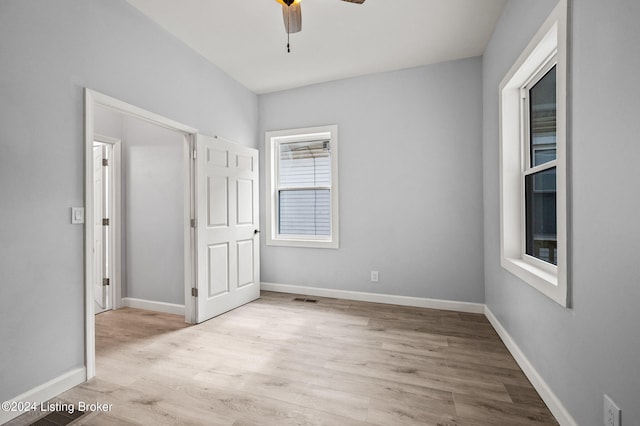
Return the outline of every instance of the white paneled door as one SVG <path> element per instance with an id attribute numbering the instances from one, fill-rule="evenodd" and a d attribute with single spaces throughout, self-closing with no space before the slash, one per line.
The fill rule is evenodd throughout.
<path id="1" fill-rule="evenodd" d="M 258 298 L 260 293 L 259 264 L 258 197 L 258 150 L 202 135 L 197 135 L 196 147 L 196 265 L 197 301 L 196 323 L 200 323 Z"/>

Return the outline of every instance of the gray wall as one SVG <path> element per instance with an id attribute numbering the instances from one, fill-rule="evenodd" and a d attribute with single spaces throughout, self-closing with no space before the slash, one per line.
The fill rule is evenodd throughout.
<path id="1" fill-rule="evenodd" d="M 327 288 L 483 303 L 482 266 L 481 76 L 481 58 L 473 58 L 401 71 L 354 78 L 259 96 L 259 139 L 264 160 L 264 131 L 332 124 L 339 125 L 340 246 L 338 250 L 265 246 L 262 238 L 261 281 Z M 370 270 L 380 271 L 380 283 L 370 283 Z M 265 218 L 263 202 L 261 216 Z"/>
<path id="2" fill-rule="evenodd" d="M 484 57 L 483 68 L 484 116 L 484 138 L 483 147 L 485 210 L 485 271 L 486 303 L 580 425 L 600 425 L 603 420 L 603 394 L 609 394 L 622 409 L 624 425 L 640 425 L 640 332 L 640 311 L 637 306 L 640 299 L 640 223 L 637 219 L 640 200 L 637 166 L 640 150 L 638 142 L 637 123 L 640 110 L 640 90 L 637 84 L 637 73 L 640 68 L 640 3 L 635 0 L 604 2 L 597 0 L 574 0 L 573 22 L 572 89 L 570 180 L 570 257 L 573 309 L 564 309 L 501 268 L 499 260 L 498 113 L 498 84 L 555 4 L 555 0 L 511 0 L 507 5 Z"/>
<path id="3" fill-rule="evenodd" d="M 97 107 L 95 111 L 94 129 L 96 133 L 117 138 L 122 141 L 122 250 L 121 265 L 123 273 L 122 288 L 122 297 L 131 297 L 146 300 L 184 305 L 184 251 L 183 232 L 184 220 L 183 134 L 150 123 L 106 108 Z"/>
<path id="4" fill-rule="evenodd" d="M 184 305 L 184 204 L 183 135 L 137 119 L 124 117 L 124 206 L 126 269 L 126 282 L 125 297 Z"/>
<path id="5" fill-rule="evenodd" d="M 1 0 L 0 5 L 0 198 L 0 353 L 0 400 L 6 400 L 84 364 L 84 317 L 83 226 L 70 225 L 70 207 L 84 205 L 83 87 L 88 87 L 194 127 L 208 134 L 216 134 L 249 146 L 256 146 L 257 122 L 257 100 L 256 96 L 159 28 L 122 0 Z"/>

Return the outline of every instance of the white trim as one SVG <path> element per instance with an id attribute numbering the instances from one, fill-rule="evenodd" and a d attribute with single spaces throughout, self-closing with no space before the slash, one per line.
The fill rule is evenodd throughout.
<path id="1" fill-rule="evenodd" d="M 112 144 L 110 145 L 120 144 L 121 140 L 118 138 L 113 137 L 96 133 L 94 135 L 94 141 L 106 144 Z"/>
<path id="2" fill-rule="evenodd" d="M 129 115 L 150 123 L 172 130 L 189 134 L 197 133 L 197 129 L 183 124 L 168 118 L 109 96 L 87 88 L 86 93 L 94 103 L 113 110 L 117 112 L 123 112 Z"/>
<path id="3" fill-rule="evenodd" d="M 125 297 L 122 301 L 123 306 L 133 308 L 178 315 L 185 315 L 185 305 L 174 304 L 170 303 L 153 301 L 135 298 Z"/>
<path id="4" fill-rule="evenodd" d="M 23 402 L 40 403 L 45 402 L 70 389 L 84 382 L 86 375 L 86 371 L 84 367 L 80 367 L 63 374 L 49 381 L 27 391 L 7 401 L 11 403 L 16 402 Z M 0 410 L 0 424 L 3 424 L 25 413 L 26 412 Z"/>
<path id="5" fill-rule="evenodd" d="M 573 418 L 569 412 L 528 359 L 507 331 L 497 319 L 488 306 L 485 306 L 484 313 L 487 318 L 498 334 L 501 339 L 524 373 L 532 384 L 558 422 L 562 426 L 578 426 L 578 424 Z"/>
<path id="6" fill-rule="evenodd" d="M 267 291 L 323 297 L 337 298 L 341 299 L 397 305 L 455 311 L 471 313 L 484 313 L 484 304 L 478 303 L 445 300 L 394 295 L 362 292 L 293 285 L 262 282 L 261 289 Z"/>
<path id="7" fill-rule="evenodd" d="M 265 132 L 265 164 L 266 174 L 265 193 L 266 207 L 265 212 L 266 236 L 265 240 L 266 245 L 273 246 L 304 247 L 313 248 L 330 248 L 335 249 L 339 248 L 339 189 L 338 166 L 339 158 L 338 125 L 327 125 L 314 127 Z M 273 148 L 279 139 L 288 142 L 313 140 L 319 138 L 326 139 L 329 134 L 331 150 L 331 234 L 329 238 L 324 237 L 294 236 L 289 235 L 283 236 L 277 235 L 277 172 L 277 150 Z"/>
<path id="8" fill-rule="evenodd" d="M 193 154 L 195 151 L 195 140 L 196 136 L 193 134 L 184 135 L 183 150 L 183 168 L 189 172 L 183 176 L 184 182 L 184 187 L 189 189 L 184 191 L 183 211 L 184 219 L 184 226 L 183 230 L 184 242 L 184 280 L 185 286 L 184 291 L 185 309 L 184 313 L 186 323 L 196 324 L 197 299 L 192 296 L 192 288 L 198 287 L 195 281 L 196 273 L 196 229 L 191 226 L 191 219 L 195 219 L 196 215 L 195 176 L 195 159 Z"/>
<path id="9" fill-rule="evenodd" d="M 85 268 L 85 304 L 84 308 L 85 316 L 85 355 L 86 381 L 95 376 L 95 323 L 93 283 L 94 266 L 93 261 L 94 230 L 93 193 L 93 158 L 92 151 L 95 134 L 94 129 L 95 114 L 94 107 L 94 95 L 92 91 L 85 89 L 84 122 L 85 138 L 85 224 L 84 228 L 85 242 L 84 264 Z"/>
<path id="10" fill-rule="evenodd" d="M 536 166 L 527 168 L 523 173 L 526 176 L 534 174 L 543 171 L 556 167 L 557 167 L 557 160 L 552 160 Z"/>

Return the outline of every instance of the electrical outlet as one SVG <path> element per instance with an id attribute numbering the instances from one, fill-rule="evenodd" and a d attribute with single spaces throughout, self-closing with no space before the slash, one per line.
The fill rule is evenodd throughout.
<path id="1" fill-rule="evenodd" d="M 379 272 L 377 271 L 371 271 L 371 282 L 378 282 L 379 280 Z"/>
<path id="2" fill-rule="evenodd" d="M 604 394 L 604 426 L 621 426 L 621 411 L 608 395 Z"/>

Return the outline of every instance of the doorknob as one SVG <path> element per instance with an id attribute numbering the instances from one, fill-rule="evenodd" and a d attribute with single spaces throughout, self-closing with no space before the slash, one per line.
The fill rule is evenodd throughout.
<path id="1" fill-rule="evenodd" d="M 261 232 L 257 229 L 254 230 L 254 235 L 258 234 Z"/>

